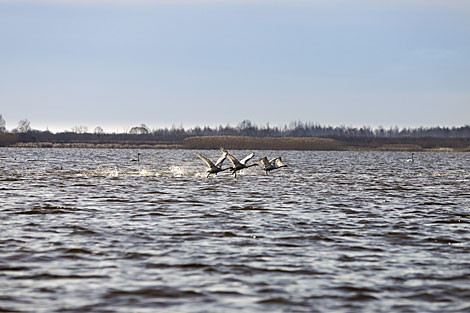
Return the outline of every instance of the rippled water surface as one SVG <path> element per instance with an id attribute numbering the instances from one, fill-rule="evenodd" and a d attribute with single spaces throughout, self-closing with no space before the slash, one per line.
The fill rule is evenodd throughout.
<path id="1" fill-rule="evenodd" d="M 269 158 L 280 155 L 289 166 L 267 176 L 260 168 L 252 167 L 234 178 L 227 172 L 206 179 L 204 165 L 191 150 L 12 149 L 0 148 L 0 311 L 29 312 L 404 312 L 470 312 L 470 153 L 415 153 L 415 163 L 405 163 L 410 154 L 399 152 L 330 152 L 258 151 L 255 160 L 267 154 Z M 212 159 L 217 159 L 220 151 L 199 151 Z M 240 159 L 251 151 L 230 151 Z M 140 163 L 128 161 L 142 152 Z"/>

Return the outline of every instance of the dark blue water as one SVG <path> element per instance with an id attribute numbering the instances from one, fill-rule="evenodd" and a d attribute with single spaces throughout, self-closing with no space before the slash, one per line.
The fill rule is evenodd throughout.
<path id="1" fill-rule="evenodd" d="M 470 312 L 470 153 L 419 152 L 415 154 L 416 162 L 408 163 L 409 153 L 395 152 L 329 152 L 257 151 L 256 158 L 282 156 L 288 167 L 265 175 L 260 168 L 252 167 L 234 178 L 227 172 L 205 179 L 205 164 L 190 150 L 20 149 L 0 148 L 0 312 L 384 312 Z M 215 161 L 220 151 L 199 151 Z M 240 159 L 251 151 L 230 151 Z M 140 163 L 128 161 L 142 152 Z"/>

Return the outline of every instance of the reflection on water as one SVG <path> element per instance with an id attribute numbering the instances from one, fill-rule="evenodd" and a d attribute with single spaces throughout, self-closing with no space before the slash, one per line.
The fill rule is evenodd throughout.
<path id="1" fill-rule="evenodd" d="M 133 150 L 44 149 L 19 149 L 1 148 L 0 153 L 1 230 L 0 245 L 0 311 L 35 312 L 154 312 L 158 310 L 177 312 L 356 312 L 470 312 L 470 153 L 415 153 L 415 162 L 407 164 L 408 152 L 328 152 L 258 151 L 254 161 L 267 154 L 269 158 L 281 155 L 289 167 L 267 175 L 259 168 L 250 168 L 233 178 L 227 171 L 206 179 L 205 166 L 191 150 L 141 150 L 141 162 L 129 162 L 138 152 Z M 202 151 L 208 158 L 217 159 L 220 151 Z M 250 151 L 231 151 L 235 156 L 241 158 Z"/>

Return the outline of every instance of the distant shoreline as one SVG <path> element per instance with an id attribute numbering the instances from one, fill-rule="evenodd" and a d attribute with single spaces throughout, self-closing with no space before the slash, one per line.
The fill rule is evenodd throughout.
<path id="1" fill-rule="evenodd" d="M 229 149 L 262 150 L 299 150 L 322 151 L 427 151 L 456 152 L 470 152 L 470 138 L 371 138 L 367 137 L 339 138 L 297 137 L 261 137 L 239 136 L 194 136 L 186 138 L 180 142 L 129 141 L 101 142 L 96 141 L 72 142 L 16 142 L 4 143 L 0 146 L 9 147 L 34 148 L 76 148 L 99 149 L 218 149 L 222 147 Z"/>
<path id="2" fill-rule="evenodd" d="M 29 148 L 42 148 L 46 149 L 51 148 L 72 148 L 95 149 L 184 149 L 181 144 L 173 144 L 157 143 L 153 144 L 127 143 L 89 143 L 85 142 L 63 143 L 39 142 L 28 142 L 26 143 L 16 143 L 12 145 L 4 146 L 6 147 Z"/>

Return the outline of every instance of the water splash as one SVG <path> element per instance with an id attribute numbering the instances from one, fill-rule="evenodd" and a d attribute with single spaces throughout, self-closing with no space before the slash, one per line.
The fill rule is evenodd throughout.
<path id="1" fill-rule="evenodd" d="M 113 167 L 106 167 L 100 168 L 95 171 L 90 173 L 91 175 L 89 176 L 97 176 L 114 177 L 118 177 L 119 175 L 119 171 L 116 165 Z"/>
<path id="2" fill-rule="evenodd" d="M 207 173 L 203 172 L 196 172 L 194 175 L 194 177 L 202 178 L 206 178 L 207 177 Z"/>
<path id="3" fill-rule="evenodd" d="M 172 176 L 177 177 L 184 177 L 187 172 L 183 167 L 179 166 L 170 166 L 169 170 Z"/>
<path id="4" fill-rule="evenodd" d="M 145 169 L 140 169 L 139 171 L 139 175 L 145 177 L 147 177 L 151 175 L 151 173 Z"/>

